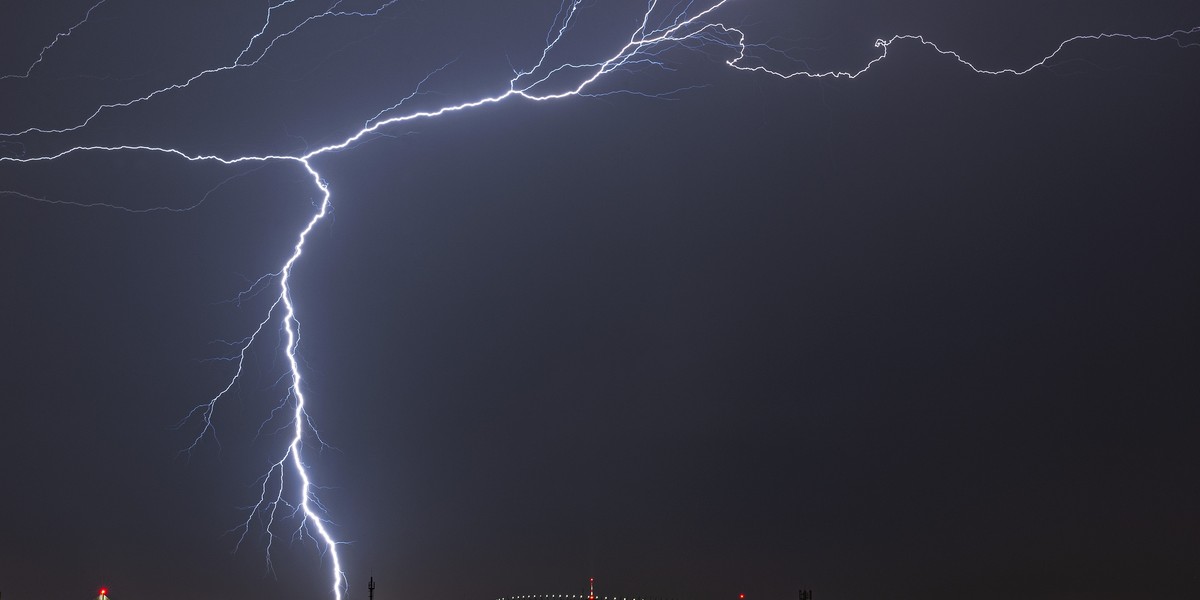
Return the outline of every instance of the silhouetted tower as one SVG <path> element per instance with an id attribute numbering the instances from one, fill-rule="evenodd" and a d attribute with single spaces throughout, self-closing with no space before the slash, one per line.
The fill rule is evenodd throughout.
<path id="1" fill-rule="evenodd" d="M 375 584 L 372 576 L 369 581 L 368 589 L 369 591 L 369 600 L 373 600 L 373 595 L 375 588 Z"/>
<path id="2" fill-rule="evenodd" d="M 589 591 L 588 600 L 595 600 L 596 598 L 594 592 L 594 578 L 589 578 Z"/>
<path id="3" fill-rule="evenodd" d="M 803 589 L 799 591 L 799 600 L 812 600 L 812 590 L 803 590 Z"/>

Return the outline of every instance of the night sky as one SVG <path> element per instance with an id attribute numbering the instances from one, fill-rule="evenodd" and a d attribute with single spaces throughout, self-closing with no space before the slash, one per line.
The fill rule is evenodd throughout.
<path id="1" fill-rule="evenodd" d="M 728 49 L 663 54 L 670 69 L 614 74 L 603 88 L 656 93 L 698 85 L 664 100 L 629 94 L 538 103 L 522 99 L 390 128 L 364 145 L 313 159 L 333 192 L 334 214 L 316 227 L 293 278 L 309 412 L 330 449 L 305 448 L 349 576 L 350 598 L 363 598 L 372 575 L 378 600 L 486 600 L 516 594 L 581 592 L 593 576 L 600 594 L 697 600 L 787 600 L 806 587 L 819 599 L 1200 598 L 1200 193 L 1200 47 L 1112 40 L 1071 46 L 1053 65 L 1021 77 L 981 75 L 916 44 L 895 44 L 888 59 L 856 80 L 781 79 L 727 68 Z M 231 363 L 215 361 L 262 320 L 274 292 L 231 303 L 258 276 L 279 269 L 320 195 L 305 171 L 288 161 L 222 167 L 144 152 L 84 152 L 46 163 L 0 163 L 0 190 L 0 219 L 3 274 L 0 385 L 0 591 L 6 600 L 91 598 L 103 583 L 115 599 L 329 598 L 328 561 L 311 542 L 276 538 L 269 574 L 259 527 L 233 552 L 259 477 L 288 440 L 275 424 L 255 432 L 287 391 L 274 327 L 250 358 L 241 384 L 216 409 L 217 433 L 186 454 L 200 423 L 175 424 L 229 381 Z M 342 140 L 441 66 L 410 106 L 425 109 L 503 92 L 514 68 L 536 63 L 559 6 L 554 0 L 398 3 L 375 18 L 328 19 L 282 41 L 255 67 L 217 74 L 134 107 L 106 112 L 78 132 L 0 138 L 0 157 L 36 157 L 79 145 L 146 144 L 228 156 L 295 153 Z M 736 0 L 716 16 L 818 70 L 856 70 L 876 55 L 875 38 L 917 32 L 986 68 L 1026 67 L 1072 35 L 1116 31 L 1153 36 L 1200 24 L 1196 1 Z M 232 60 L 263 23 L 267 2 L 109 0 L 26 77 L 0 80 L 0 131 L 75 124 L 101 104 L 139 96 Z M 93 2 L 21 0 L 0 5 L 0 74 L 20 73 Z M 563 56 L 606 56 L 626 41 L 645 2 L 591 3 Z M 35 201 L 64 202 L 196 209 L 143 213 Z M 329 5 L 301 0 L 291 18 Z M 775 67 L 804 68 L 775 54 Z"/>

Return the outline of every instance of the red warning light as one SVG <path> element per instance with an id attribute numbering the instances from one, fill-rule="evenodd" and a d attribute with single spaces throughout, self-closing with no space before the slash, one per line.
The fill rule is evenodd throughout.
<path id="1" fill-rule="evenodd" d="M 99 594 L 102 596 L 106 595 L 108 591 L 107 588 L 102 587 L 101 589 L 100 587 Z"/>
<path id="2" fill-rule="evenodd" d="M 740 592 L 738 596 L 739 600 L 744 600 L 745 598 L 745 594 Z"/>

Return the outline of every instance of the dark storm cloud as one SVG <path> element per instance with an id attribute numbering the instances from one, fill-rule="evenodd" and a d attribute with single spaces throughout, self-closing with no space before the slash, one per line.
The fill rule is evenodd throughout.
<path id="1" fill-rule="evenodd" d="M 605 595 L 783 600 L 808 587 L 820 598 L 1195 597 L 1195 459 L 1198 212 L 1193 186 L 1197 49 L 1122 43 L 1081 49 L 1060 69 L 1017 78 L 982 78 L 913 46 L 855 82 L 776 81 L 682 57 L 702 88 L 671 102 L 632 97 L 506 104 L 394 131 L 402 135 L 320 160 L 335 197 L 335 220 L 317 230 L 294 281 L 314 417 L 336 449 L 310 455 L 341 540 L 353 598 L 373 573 L 379 598 L 483 599 L 523 593 L 578 593 L 592 575 Z M 228 535 L 279 437 L 253 435 L 277 396 L 273 358 L 264 355 L 223 414 L 221 441 L 180 459 L 190 433 L 169 428 L 224 381 L 210 340 L 241 337 L 260 314 L 221 303 L 260 273 L 277 269 L 317 196 L 302 170 L 277 164 L 233 181 L 188 215 L 132 215 L 3 199 L 5 349 L 0 589 L 13 598 L 80 597 L 107 582 L 114 599 L 323 595 L 324 564 L 309 543 L 276 542 L 277 579 L 265 576 L 258 534 L 235 556 Z M 263 67 L 146 108 L 146 125 L 115 115 L 87 135 L 180 143 L 235 154 L 335 140 L 448 60 L 460 57 L 435 88 L 455 99 L 504 87 L 508 53 L 534 59 L 556 5 L 487 2 L 481 14 L 466 5 L 409 6 L 387 19 L 307 37 Z M 729 8 L 770 35 L 821 39 L 804 58 L 822 69 L 861 65 L 876 37 L 922 32 L 993 67 L 1036 60 L 1065 37 L 1102 30 L 1154 34 L 1200 22 L 1192 4 L 850 3 L 755 3 Z M 20 121 L 54 121 L 161 75 L 216 62 L 256 21 L 236 2 L 191 16 L 110 1 L 96 27 L 47 61 L 45 77 L 21 86 Z M 3 187 L 133 205 L 190 204 L 233 172 L 129 156 L 2 169 Z M 30 49 L 81 11 L 39 6 L 6 27 Z M 158 31 L 138 43 L 108 31 Z"/>

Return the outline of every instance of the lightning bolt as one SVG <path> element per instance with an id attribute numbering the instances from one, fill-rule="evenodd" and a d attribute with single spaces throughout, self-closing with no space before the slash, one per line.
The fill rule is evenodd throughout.
<path id="1" fill-rule="evenodd" d="M 282 330 L 282 351 L 286 364 L 287 392 L 260 427 L 260 432 L 281 413 L 290 415 L 282 430 L 290 430 L 288 441 L 258 481 L 258 495 L 239 531 L 238 548 L 258 519 L 263 520 L 268 568 L 279 521 L 299 520 L 292 539 L 311 539 L 329 559 L 330 590 L 335 600 L 341 600 L 347 584 L 332 526 L 305 458 L 305 447 L 325 445 L 308 415 L 299 356 L 299 322 L 291 285 L 295 265 L 302 259 L 308 237 L 332 209 L 332 189 L 314 163 L 321 156 L 345 151 L 402 123 L 430 119 L 517 99 L 534 102 L 624 94 L 668 99 L 697 86 L 657 92 L 620 88 L 604 88 L 602 83 L 610 73 L 673 69 L 667 55 L 672 51 L 688 51 L 717 56 L 731 69 L 786 79 L 857 79 L 883 63 L 897 44 L 908 42 L 931 50 L 980 75 L 1021 76 L 1038 69 L 1051 69 L 1068 46 L 1119 39 L 1140 42 L 1171 42 L 1181 48 L 1200 48 L 1200 26 L 1154 36 L 1108 33 L 1075 36 L 1064 40 L 1040 60 L 1026 66 L 986 69 L 918 35 L 897 35 L 874 42 L 879 54 L 858 68 L 826 71 L 768 66 L 769 59 L 794 65 L 803 64 L 768 44 L 749 43 L 743 30 L 723 23 L 715 18 L 732 0 L 661 2 L 649 0 L 633 22 L 627 40 L 587 61 L 556 60 L 586 6 L 582 0 L 563 0 L 546 35 L 544 47 L 531 66 L 514 70 L 502 92 L 421 110 L 405 111 L 431 79 L 451 67 L 449 63 L 429 73 L 411 93 L 364 120 L 361 128 L 337 142 L 301 153 L 233 156 L 187 152 L 173 147 L 143 145 L 79 145 L 25 157 L 24 140 L 81 132 L 103 113 L 127 109 L 168 94 L 184 92 L 198 81 L 257 66 L 284 39 L 322 19 L 374 18 L 393 8 L 398 0 L 381 1 L 373 10 L 346 10 L 341 0 L 326 3 L 325 9 L 288 17 L 286 11 L 297 9 L 296 0 L 277 0 L 269 4 L 261 25 L 225 64 L 208 67 L 175 82 L 127 99 L 108 102 L 83 111 L 73 122 L 57 125 L 35 125 L 0 134 L 20 156 L 0 156 L 0 163 L 23 164 L 58 161 L 70 155 L 89 153 L 156 153 L 189 162 L 215 163 L 226 166 L 289 163 L 301 168 L 319 192 L 319 201 L 279 269 L 255 279 L 234 301 L 274 288 L 275 298 L 254 330 L 241 340 L 226 343 L 234 351 L 222 359 L 233 365 L 232 373 L 217 392 L 186 414 L 179 426 L 199 422 L 199 431 L 183 452 L 192 453 L 209 437 L 216 439 L 215 412 L 242 378 L 247 359 L 273 325 Z M 189 206 L 136 209 L 113 204 L 51 199 L 13 190 L 0 190 L 0 194 L 37 202 L 140 213 L 161 211 L 188 212 L 200 206 L 214 190 L 249 171 L 232 175 Z M 1 76 L 0 80 L 29 79 L 63 39 L 87 24 L 108 0 L 101 0 L 90 7 L 82 19 L 55 35 L 23 72 Z"/>
<path id="2" fill-rule="evenodd" d="M 0 81 L 11 79 L 26 79 L 30 77 L 37 66 L 43 62 L 47 53 L 61 41 L 72 35 L 74 31 L 85 24 L 90 20 L 92 15 L 99 7 L 107 2 L 107 0 L 100 0 L 96 4 L 92 5 L 86 12 L 82 19 L 64 31 L 55 35 L 53 39 L 40 50 L 37 57 L 27 68 L 23 73 L 17 73 L 0 76 Z"/>

